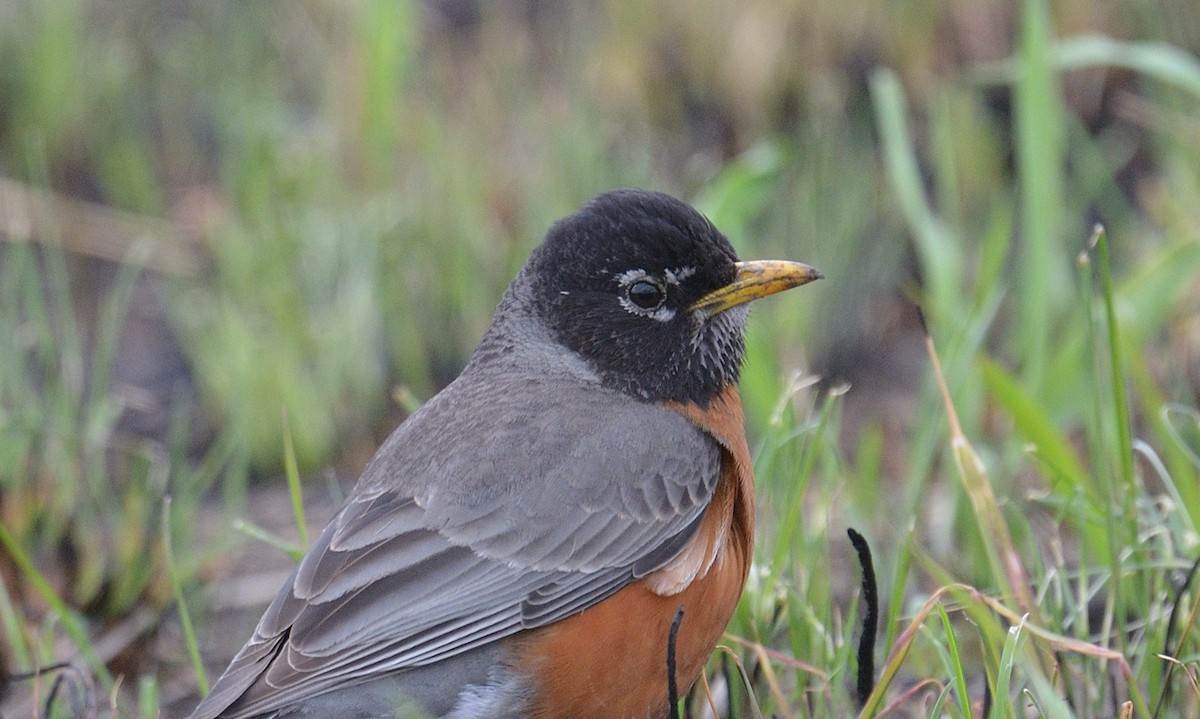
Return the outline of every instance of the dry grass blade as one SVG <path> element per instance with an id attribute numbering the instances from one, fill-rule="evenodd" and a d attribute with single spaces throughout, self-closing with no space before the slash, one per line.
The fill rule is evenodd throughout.
<path id="1" fill-rule="evenodd" d="M 860 712 L 859 719 L 865 719 L 878 716 L 886 691 L 902 665 L 916 638 L 922 625 L 947 594 L 953 595 L 964 594 L 967 600 L 981 604 L 997 615 L 1003 617 L 1013 626 L 1021 625 L 1021 631 L 1039 639 L 1052 649 L 1114 662 L 1118 665 L 1123 677 L 1131 686 L 1135 681 L 1132 669 L 1122 654 L 1117 651 L 1053 632 L 1031 621 L 1026 614 L 1018 614 L 1001 601 L 983 594 L 973 587 L 963 584 L 954 584 L 941 587 L 930 596 L 916 612 L 906 628 L 900 633 L 884 666 L 878 683 Z M 1031 667 L 1027 671 L 1036 670 Z"/>
<path id="2" fill-rule="evenodd" d="M 41 241 L 61 236 L 63 246 L 69 251 L 118 263 L 129 261 L 131 245 L 148 241 L 153 249 L 142 263 L 146 269 L 167 275 L 182 276 L 197 275 L 208 263 L 208 257 L 197 237 L 179 224 L 163 219 L 123 212 L 107 207 L 66 197 L 48 190 L 32 187 L 8 178 L 0 177 L 0 237 L 14 242 Z M 46 218 L 52 218 L 53 226 L 48 228 Z"/>
<path id="3" fill-rule="evenodd" d="M 777 662 L 786 667 L 804 672 L 819 679 L 824 685 L 828 686 L 830 679 L 830 675 L 816 666 L 806 663 L 757 642 L 752 641 L 730 634 L 725 634 L 724 639 L 743 647 L 751 650 L 761 657 L 765 657 Z M 731 656 L 737 655 L 730 651 Z"/>
<path id="4" fill-rule="evenodd" d="M 1029 579 L 1016 549 L 1009 529 L 992 488 L 986 467 L 964 434 L 946 382 L 934 341 L 922 314 L 921 321 L 925 336 L 925 341 L 950 427 L 952 451 L 960 479 L 973 507 L 980 528 L 984 533 L 984 543 L 996 580 L 1002 583 L 1006 595 L 1014 597 L 1020 606 L 1038 623 L 1038 608 L 1030 587 Z"/>

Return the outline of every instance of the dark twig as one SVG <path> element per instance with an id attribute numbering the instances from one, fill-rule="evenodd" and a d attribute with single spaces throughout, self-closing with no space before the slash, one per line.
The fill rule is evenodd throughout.
<path id="1" fill-rule="evenodd" d="M 878 600 L 877 583 L 870 548 L 864 537 L 851 527 L 846 530 L 850 540 L 856 551 L 862 571 L 862 585 L 865 608 L 863 619 L 863 631 L 858 647 L 857 700 L 860 708 L 864 706 L 875 685 L 874 668 L 874 658 L 876 638 L 878 630 Z"/>
<path id="2" fill-rule="evenodd" d="M 676 647 L 678 631 L 684 614 L 684 606 L 680 605 L 675 614 L 669 629 L 667 649 L 667 667 L 669 719 L 679 719 L 678 704 L 679 699 L 676 681 Z"/>
<path id="3" fill-rule="evenodd" d="M 1200 557 L 1192 565 L 1183 582 L 1176 593 L 1166 630 L 1162 654 L 1166 657 L 1178 657 L 1181 651 L 1184 638 L 1180 638 L 1179 645 L 1172 648 L 1177 622 L 1178 614 L 1181 608 L 1183 597 L 1200 567 Z M 1178 661 L 1164 660 L 1166 669 L 1163 681 L 1163 689 L 1156 703 L 1153 719 L 1157 719 L 1171 692 L 1171 678 Z"/>
<path id="4" fill-rule="evenodd" d="M 52 672 L 69 670 L 72 666 L 70 662 L 63 661 L 48 665 L 37 667 L 33 671 L 13 673 L 8 676 L 11 681 L 27 681 Z"/>
<path id="5" fill-rule="evenodd" d="M 13 673 L 8 676 L 11 681 L 30 681 L 52 673 L 56 674 L 43 703 L 43 715 L 50 716 L 59 696 L 60 690 L 67 690 L 70 716 L 79 719 L 90 719 L 96 716 L 98 711 L 95 700 L 95 688 L 88 673 L 80 667 L 68 661 L 63 661 L 39 667 L 27 672 Z"/>

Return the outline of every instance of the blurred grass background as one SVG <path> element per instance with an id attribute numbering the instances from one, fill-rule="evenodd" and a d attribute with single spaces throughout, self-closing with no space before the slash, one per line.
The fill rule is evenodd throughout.
<path id="1" fill-rule="evenodd" d="M 326 470 L 348 482 L 403 414 L 455 376 L 476 342 L 504 288 L 548 225 L 607 187 L 650 186 L 695 201 L 747 257 L 796 258 L 821 268 L 830 280 L 755 309 L 744 388 L 764 503 L 758 567 L 730 634 L 784 652 L 785 661 L 733 644 L 765 711 L 787 716 L 845 716 L 856 711 L 850 694 L 857 576 L 841 531 L 855 525 L 873 542 L 884 588 L 888 652 L 936 588 L 969 583 L 1012 615 L 957 592 L 945 623 L 924 623 L 890 696 L 915 717 L 978 713 L 985 676 L 1009 712 L 1031 700 L 1047 716 L 1111 716 L 1126 698 L 1145 716 L 1173 683 L 1168 716 L 1195 715 L 1198 693 L 1156 659 L 1168 637 L 1184 646 L 1179 673 L 1195 678 L 1195 621 L 1166 630 L 1176 587 L 1196 553 L 1200 462 L 1200 18 L 1191 0 L 874 3 L 703 0 L 699 2 L 200 2 L 0 1 L 0 373 L 0 619 L 5 673 L 82 655 L 106 697 L 112 674 L 127 676 L 115 713 L 148 717 L 195 692 L 180 643 L 144 652 L 173 613 L 163 538 L 174 540 L 174 567 L 206 633 L 248 634 L 251 624 L 224 630 L 199 588 L 228 569 L 235 518 L 256 522 L 254 495 L 280 485 L 286 433 L 311 494 L 327 495 Z M 957 469 L 912 303 L 927 314 L 965 435 L 987 469 Z M 713 682 L 733 693 L 732 716 L 749 716 L 747 691 L 718 671 Z M 1027 644 L 1007 631 L 1024 615 L 1047 632 Z M 1109 681 L 1115 663 L 1094 647 L 1119 650 L 1131 673 Z M 1013 577 L 991 560 L 1008 552 L 1025 568 Z M 1088 251 L 1098 221 L 1108 242 Z M 136 639 L 108 644 L 114 627 Z"/>

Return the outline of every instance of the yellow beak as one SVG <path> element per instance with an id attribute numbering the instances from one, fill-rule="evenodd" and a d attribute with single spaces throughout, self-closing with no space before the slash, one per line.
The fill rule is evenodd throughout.
<path id="1" fill-rule="evenodd" d="M 814 268 L 804 264 L 790 261 L 765 260 L 735 263 L 737 272 L 734 281 L 702 297 L 688 309 L 710 317 L 736 306 L 796 287 L 822 278 L 823 274 Z"/>

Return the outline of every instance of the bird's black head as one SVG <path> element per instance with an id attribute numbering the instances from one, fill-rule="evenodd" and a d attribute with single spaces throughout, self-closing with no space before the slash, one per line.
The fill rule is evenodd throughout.
<path id="1" fill-rule="evenodd" d="M 784 263 L 795 276 L 801 267 L 812 275 L 790 280 L 751 278 L 747 266 L 758 263 L 740 263 L 729 241 L 704 216 L 686 204 L 665 194 L 636 190 L 618 190 L 599 195 L 578 212 L 557 222 L 530 258 L 517 282 L 525 282 L 533 313 L 563 346 L 583 357 L 605 384 L 645 400 L 692 402 L 704 405 L 738 378 L 744 354 L 743 329 L 748 301 L 816 278 L 818 274 L 803 265 Z"/>

